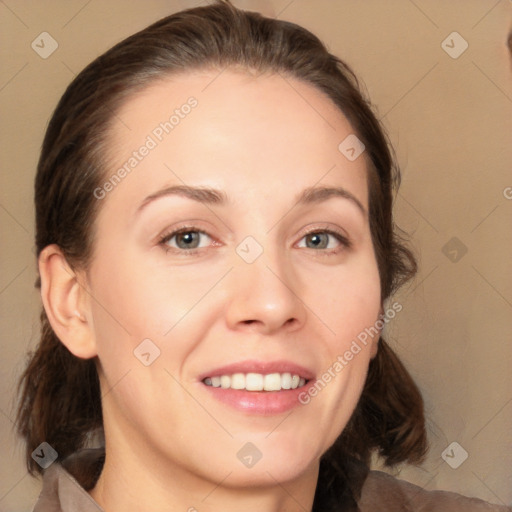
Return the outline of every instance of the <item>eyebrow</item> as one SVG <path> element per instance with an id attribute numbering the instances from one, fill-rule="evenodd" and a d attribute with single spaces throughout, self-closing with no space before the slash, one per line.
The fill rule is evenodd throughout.
<path id="1" fill-rule="evenodd" d="M 228 197 L 223 191 L 207 187 L 197 187 L 182 185 L 174 185 L 162 189 L 146 197 L 137 209 L 137 213 L 144 209 L 147 205 L 156 200 L 161 198 L 175 195 L 188 198 L 195 201 L 205 204 L 222 206 L 229 202 Z M 303 190 L 295 199 L 295 205 L 301 206 L 319 203 L 334 197 L 346 199 L 353 203 L 361 212 L 364 216 L 368 215 L 366 209 L 359 200 L 350 192 L 342 187 L 310 187 Z"/>

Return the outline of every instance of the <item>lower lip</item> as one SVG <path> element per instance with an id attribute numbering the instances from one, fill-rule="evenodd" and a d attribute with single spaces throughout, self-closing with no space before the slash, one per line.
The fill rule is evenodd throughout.
<path id="1" fill-rule="evenodd" d="M 307 384 L 299 388 L 287 390 L 275 391 L 255 391 L 239 390 L 228 388 L 226 389 L 218 387 L 208 386 L 202 382 L 201 385 L 207 389 L 212 395 L 216 399 L 240 411 L 264 415 L 273 415 L 286 412 L 302 404 L 299 400 L 299 395 L 307 390 L 311 384 L 309 381 Z"/>

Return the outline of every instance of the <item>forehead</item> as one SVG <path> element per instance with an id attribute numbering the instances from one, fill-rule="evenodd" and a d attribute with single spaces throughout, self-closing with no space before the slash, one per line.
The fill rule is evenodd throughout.
<path id="1" fill-rule="evenodd" d="M 114 118 L 107 143 L 110 158 L 109 169 L 110 173 L 134 158 L 138 159 L 129 177 L 130 186 L 123 184 L 126 193 L 131 186 L 133 196 L 143 192 L 150 192 L 155 180 L 181 184 L 201 184 L 231 190 L 235 194 L 273 194 L 277 185 L 283 193 L 297 194 L 299 185 L 312 186 L 321 180 L 323 185 L 344 185 L 357 195 L 363 204 L 367 204 L 365 155 L 350 162 L 339 149 L 339 144 L 354 132 L 344 115 L 328 97 L 312 85 L 281 74 L 256 75 L 234 70 L 203 70 L 183 73 L 160 79 L 126 100 Z M 143 157 L 132 155 L 143 146 L 152 147 Z"/>

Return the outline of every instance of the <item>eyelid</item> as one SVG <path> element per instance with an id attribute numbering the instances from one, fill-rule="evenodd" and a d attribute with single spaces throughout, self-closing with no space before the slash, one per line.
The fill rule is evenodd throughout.
<path id="1" fill-rule="evenodd" d="M 334 237 L 344 246 L 348 249 L 352 248 L 353 244 L 351 238 L 345 233 L 341 229 L 333 227 L 331 224 L 317 226 L 309 229 L 301 233 L 299 241 L 303 240 L 304 237 L 310 234 L 321 233 L 326 233 Z M 334 254 L 339 252 L 339 250 L 334 249 L 328 250 L 319 250 L 311 249 L 320 253 L 330 254 Z"/>
<path id="2" fill-rule="evenodd" d="M 180 226 L 174 226 L 166 230 L 157 237 L 158 246 L 165 246 L 165 250 L 184 255 L 192 255 L 208 249 L 208 247 L 195 248 L 189 249 L 182 249 L 171 247 L 166 245 L 169 240 L 182 233 L 195 232 L 205 235 L 211 239 L 213 243 L 210 245 L 220 245 L 220 243 L 210 234 L 196 225 L 186 223 Z"/>
<path id="3" fill-rule="evenodd" d="M 184 224 L 171 227 L 158 236 L 158 245 L 164 247 L 167 253 L 170 251 L 176 254 L 186 256 L 192 256 L 197 255 L 209 249 L 209 247 L 204 247 L 188 249 L 181 249 L 168 246 L 167 243 L 169 240 L 182 233 L 195 232 L 205 235 L 212 240 L 211 246 L 223 245 L 205 230 L 196 225 L 189 223 Z M 333 255 L 337 254 L 344 249 L 350 249 L 352 246 L 352 242 L 348 235 L 344 233 L 339 228 L 335 228 L 328 224 L 308 228 L 305 228 L 300 235 L 297 243 L 303 240 L 307 236 L 311 234 L 324 233 L 334 237 L 341 244 L 342 248 L 330 249 L 321 249 L 307 248 L 322 255 Z"/>
<path id="4" fill-rule="evenodd" d="M 303 229 L 303 235 L 313 232 L 322 231 L 330 231 L 340 235 L 348 239 L 348 234 L 344 233 L 342 229 L 329 223 L 325 223 L 315 224 L 317 223 L 311 223 Z M 314 224 L 314 227 L 309 227 L 313 224 Z"/>

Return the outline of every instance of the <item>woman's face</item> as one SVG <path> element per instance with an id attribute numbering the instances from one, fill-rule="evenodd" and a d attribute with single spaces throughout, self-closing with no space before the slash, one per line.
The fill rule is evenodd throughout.
<path id="1" fill-rule="evenodd" d="M 96 226 L 94 256 L 87 273 L 91 331 L 99 359 L 106 437 L 111 457 L 135 468 L 159 468 L 167 473 L 187 472 L 217 483 L 228 474 L 231 486 L 288 480 L 317 469 L 318 460 L 345 427 L 360 396 L 377 339 L 358 342 L 356 336 L 376 323 L 380 308 L 379 276 L 369 229 L 366 156 L 348 159 L 337 146 L 354 132 L 347 120 L 324 95 L 311 86 L 279 75 L 252 76 L 235 71 L 203 71 L 164 79 L 128 100 L 114 118 L 108 143 L 111 150 L 104 186 L 94 192 L 101 206 Z"/>

